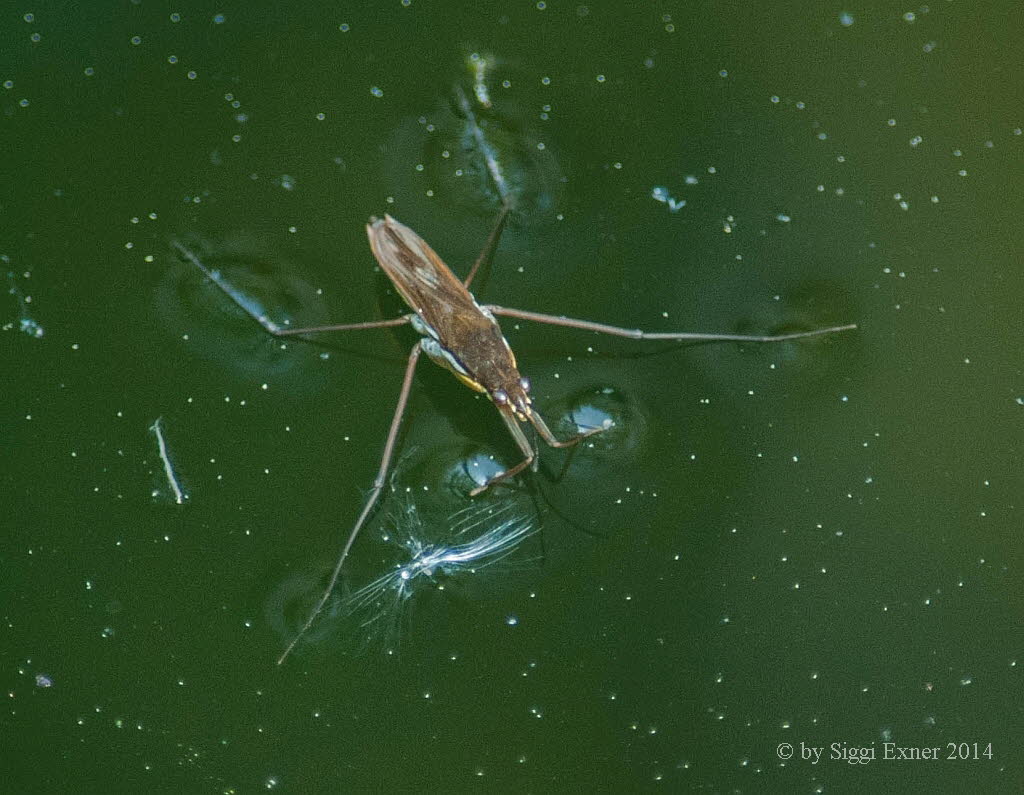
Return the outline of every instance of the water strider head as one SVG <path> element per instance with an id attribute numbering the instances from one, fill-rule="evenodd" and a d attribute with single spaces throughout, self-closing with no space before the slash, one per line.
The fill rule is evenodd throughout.
<path id="1" fill-rule="evenodd" d="M 424 335 L 421 345 L 423 350 L 432 361 L 450 371 L 462 383 L 475 391 L 485 394 L 503 414 L 510 414 L 520 421 L 528 422 L 533 414 L 530 381 L 518 371 L 515 357 L 496 324 L 485 334 L 480 335 L 466 345 L 454 350 L 445 347 L 431 332 L 430 328 L 419 317 L 413 321 L 414 327 Z"/>
<path id="2" fill-rule="evenodd" d="M 529 379 L 515 371 L 514 375 L 519 376 L 517 380 L 511 379 L 504 385 L 488 391 L 488 395 L 492 402 L 501 409 L 505 408 L 510 409 L 520 421 L 528 421 L 532 415 L 532 400 L 529 394 L 530 388 L 530 383 Z"/>

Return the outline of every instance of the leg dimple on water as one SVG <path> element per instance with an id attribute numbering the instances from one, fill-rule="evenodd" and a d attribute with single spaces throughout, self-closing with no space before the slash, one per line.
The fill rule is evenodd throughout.
<path id="1" fill-rule="evenodd" d="M 555 406 L 559 409 L 557 428 L 563 438 L 601 428 L 601 431 L 580 442 L 580 454 L 584 456 L 586 451 L 599 452 L 615 451 L 620 453 L 632 450 L 641 442 L 646 425 L 631 398 L 613 387 L 605 386 L 586 389 L 566 397 Z"/>
<path id="2" fill-rule="evenodd" d="M 157 314 L 166 328 L 200 357 L 246 375 L 274 376 L 293 371 L 308 376 L 320 370 L 320 349 L 298 340 L 273 337 L 267 327 L 309 326 L 332 322 L 323 293 L 303 277 L 296 265 L 270 255 L 253 240 L 229 240 L 215 244 L 189 241 L 180 245 L 201 263 L 212 276 L 205 274 L 197 265 L 181 255 L 166 270 L 154 293 Z"/>
<path id="3" fill-rule="evenodd" d="M 389 190 L 407 204 L 419 196 L 431 202 L 438 199 L 449 212 L 452 207 L 487 215 L 493 214 L 507 197 L 519 218 L 526 217 L 531 224 L 551 220 L 563 186 L 563 177 L 556 158 L 541 139 L 531 119 L 531 112 L 516 95 L 493 87 L 499 83 L 488 83 L 488 106 L 481 103 L 478 83 L 466 91 L 472 116 L 467 117 L 456 92 L 440 101 L 431 113 L 409 118 L 397 127 L 389 142 L 385 179 Z"/>

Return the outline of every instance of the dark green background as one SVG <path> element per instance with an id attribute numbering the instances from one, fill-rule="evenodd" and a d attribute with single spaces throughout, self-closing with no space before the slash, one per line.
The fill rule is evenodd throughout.
<path id="1" fill-rule="evenodd" d="M 5 7 L 0 22 L 0 249 L 46 335 L 20 334 L 15 296 L 0 296 L 2 567 L 3 788 L 21 792 L 485 791 L 1014 792 L 1021 788 L 1021 428 L 1024 416 L 1020 334 L 1024 98 L 1019 4 L 935 4 L 905 19 L 908 4 L 739 3 L 500 3 L 393 1 L 363 4 L 226 2 L 203 9 L 153 2 Z M 400 311 L 366 247 L 364 220 L 387 210 L 416 229 L 461 273 L 479 250 L 497 205 L 482 180 L 455 176 L 437 141 L 458 131 L 448 100 L 474 50 L 497 58 L 491 131 L 512 176 L 528 187 L 479 296 L 498 303 L 648 328 L 759 332 L 857 321 L 858 333 L 775 346 L 654 346 L 546 327 L 505 327 L 549 420 L 602 387 L 615 390 L 620 426 L 556 479 L 560 453 L 527 485 L 539 507 L 543 546 L 517 567 L 465 575 L 447 600 L 430 593 L 402 623 L 399 655 L 353 649 L 351 623 L 327 620 L 284 668 L 272 664 L 341 544 L 373 475 L 412 334 L 407 328 L 280 348 L 173 255 L 170 240 L 184 239 L 231 266 L 277 317 L 357 322 Z M 404 442 L 403 482 L 427 492 L 423 520 L 436 525 L 467 503 L 439 475 L 466 454 L 516 454 L 494 411 L 429 363 L 417 375 Z M 889 739 L 902 747 L 991 742 L 992 760 L 780 764 L 778 744 L 877 746 Z M 356 586 L 384 570 L 383 512 L 356 545 L 349 569 Z M 150 426 L 159 415 L 189 502 L 169 502 Z M 688 202 L 677 214 L 650 198 L 655 185 Z"/>

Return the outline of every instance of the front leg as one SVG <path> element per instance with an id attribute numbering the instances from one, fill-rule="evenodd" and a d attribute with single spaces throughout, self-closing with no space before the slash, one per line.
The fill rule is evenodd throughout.
<path id="1" fill-rule="evenodd" d="M 483 484 L 470 491 L 470 496 L 476 496 L 491 486 L 514 476 L 536 461 L 537 453 L 529 442 L 513 412 L 499 407 L 501 415 L 508 429 L 525 457 L 522 461 L 513 467 L 491 477 Z M 557 439 L 537 411 L 531 411 L 528 419 L 548 445 L 555 448 L 573 447 L 585 438 L 612 428 L 613 424 L 609 418 L 601 426 L 577 434 L 565 440 Z"/>
<path id="2" fill-rule="evenodd" d="M 516 475 L 532 464 L 536 458 L 536 453 L 523 431 L 515 415 L 510 408 L 498 406 L 499 412 L 515 442 L 524 455 L 524 459 L 516 465 L 489 478 L 486 482 L 470 491 L 469 495 L 473 497 L 478 495 L 492 486 Z"/>

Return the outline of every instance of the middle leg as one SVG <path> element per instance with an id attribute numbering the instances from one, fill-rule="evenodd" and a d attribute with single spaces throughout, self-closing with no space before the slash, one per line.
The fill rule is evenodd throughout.
<path id="1" fill-rule="evenodd" d="M 276 337 L 296 336 L 314 333 L 372 329 L 392 327 L 408 324 L 412 318 L 411 314 L 391 319 L 345 324 L 335 324 L 307 327 L 296 327 L 280 326 L 265 315 L 257 311 L 250 300 L 236 289 L 215 269 L 210 268 L 192 251 L 175 239 L 170 242 L 183 258 L 196 267 L 208 278 L 237 306 L 254 320 L 267 332 Z"/>
<path id="2" fill-rule="evenodd" d="M 648 332 L 637 329 L 630 329 L 584 320 L 551 315 L 487 304 L 484 308 L 496 315 L 585 330 L 633 339 L 646 340 L 721 341 L 734 341 L 764 343 L 778 342 L 857 329 L 856 323 L 817 329 L 809 331 L 777 335 L 746 335 L 692 332 Z"/>

